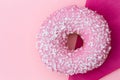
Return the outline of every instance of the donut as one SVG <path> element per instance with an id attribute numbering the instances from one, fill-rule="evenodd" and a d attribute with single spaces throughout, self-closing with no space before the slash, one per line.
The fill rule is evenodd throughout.
<path id="1" fill-rule="evenodd" d="M 65 7 L 55 11 L 45 20 L 43 22 L 41 25 L 41 26 L 37 35 L 37 48 L 42 60 L 42 62 L 46 64 L 48 68 L 54 71 L 65 74 L 70 75 L 81 73 L 82 74 L 87 73 L 87 72 L 99 67 L 104 63 L 111 49 L 111 32 L 110 30 L 107 22 L 103 16 L 99 14 L 95 11 L 93 11 L 85 7 L 79 7 L 76 5 L 70 5 L 72 6 Z M 83 45 L 81 47 L 74 50 L 70 50 L 66 45 L 68 37 L 69 34 L 76 34 L 80 36 L 83 41 Z"/>

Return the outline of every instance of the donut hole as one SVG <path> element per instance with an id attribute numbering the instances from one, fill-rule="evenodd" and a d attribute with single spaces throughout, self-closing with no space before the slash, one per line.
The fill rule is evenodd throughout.
<path id="1" fill-rule="evenodd" d="M 67 40 L 66 46 L 67 46 L 69 50 L 75 50 L 83 46 L 83 41 L 81 37 L 79 37 L 81 36 L 75 33 L 71 34 L 70 34 L 66 37 L 68 37 Z"/>

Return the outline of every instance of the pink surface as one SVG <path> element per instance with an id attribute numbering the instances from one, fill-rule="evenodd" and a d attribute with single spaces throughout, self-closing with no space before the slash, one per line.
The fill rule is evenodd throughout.
<path id="1" fill-rule="evenodd" d="M 87 0 L 86 6 L 91 9 L 96 11 L 104 16 L 106 20 L 107 20 L 111 30 L 112 30 L 112 49 L 108 58 L 104 64 L 99 68 L 89 72 L 86 74 L 80 74 L 74 75 L 69 77 L 69 80 L 97 80 L 113 71 L 114 70 L 118 69 L 119 67 L 120 69 L 120 21 L 119 23 L 120 19 L 120 1 L 118 0 Z M 111 79 L 109 77 L 109 80 L 114 80 L 115 80 L 115 79 L 114 75 L 112 78 L 111 76 Z M 119 71 L 117 74 L 119 74 L 120 75 Z M 106 78 L 105 80 L 107 80 Z M 78 42 L 79 44 L 79 41 Z"/>
<path id="2" fill-rule="evenodd" d="M 84 6 L 85 0 L 0 0 L 0 80 L 67 80 L 68 76 L 63 75 L 65 74 L 59 74 L 55 72 L 53 72 L 47 69 L 41 61 L 40 57 L 35 47 L 36 38 L 35 37 L 39 30 L 41 22 L 47 17 L 45 16 L 49 16 L 49 14 L 58 9 L 69 5 L 76 4 L 80 6 Z"/>
<path id="3" fill-rule="evenodd" d="M 85 2 L 85 0 L 0 0 L 0 80 L 57 80 L 67 80 L 68 76 L 67 76 L 50 71 L 41 63 L 41 60 L 37 51 L 35 47 L 35 43 L 36 39 L 35 36 L 39 29 L 41 22 L 51 13 L 59 8 L 61 8 L 68 5 L 75 4 L 82 6 L 84 6 Z M 105 63 L 101 68 L 97 69 L 92 72 L 85 75 L 75 75 L 69 78 L 71 80 L 94 80 L 99 78 L 109 73 L 118 68 L 120 68 L 120 57 L 119 59 L 120 53 L 120 23 L 119 25 L 120 18 L 119 13 L 120 15 L 120 4 L 119 0 L 88 0 L 86 6 L 87 6 L 91 9 L 99 11 L 99 13 L 104 14 L 110 25 L 110 27 L 112 31 L 112 45 L 113 47 L 109 57 Z M 115 80 L 113 75 L 113 78 L 109 78 L 109 80 Z M 116 74 L 120 74 L 120 73 L 114 73 Z"/>
<path id="4" fill-rule="evenodd" d="M 120 80 L 120 69 L 118 69 L 114 71 L 108 75 L 100 79 L 101 80 Z"/>

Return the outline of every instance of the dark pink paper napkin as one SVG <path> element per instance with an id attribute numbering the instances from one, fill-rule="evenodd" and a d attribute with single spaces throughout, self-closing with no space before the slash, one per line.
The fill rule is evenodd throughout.
<path id="1" fill-rule="evenodd" d="M 78 74 L 71 76 L 69 76 L 69 80 L 97 80 L 106 75 L 119 68 L 120 68 L 120 0 L 87 0 L 86 7 L 88 7 L 88 8 L 98 12 L 98 13 L 103 15 L 104 17 L 108 22 L 110 28 L 112 32 L 111 34 L 112 42 L 112 49 L 107 59 L 104 64 L 100 67 L 89 72 L 85 74 Z M 78 45 L 82 42 L 78 39 L 77 41 L 76 48 L 80 46 Z"/>

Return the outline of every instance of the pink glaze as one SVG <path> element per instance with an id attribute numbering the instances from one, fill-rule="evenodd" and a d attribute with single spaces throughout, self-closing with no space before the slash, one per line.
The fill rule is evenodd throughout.
<path id="1" fill-rule="evenodd" d="M 50 15 L 43 23 L 40 29 L 40 31 L 37 37 L 38 38 L 37 47 L 40 54 L 42 58 L 42 60 L 48 67 L 54 71 L 71 75 L 79 73 L 86 73 L 86 72 L 94 69 L 102 65 L 106 58 L 111 48 L 110 43 L 111 40 L 110 35 L 110 31 L 107 23 L 105 19 L 100 15 L 93 11 L 83 7 L 81 8 L 74 5 L 72 6 L 66 7 L 59 10 Z M 75 50 L 69 50 L 67 46 L 66 45 L 68 37 L 66 37 L 70 34 L 75 34 L 73 33 L 80 35 L 83 40 L 83 46 Z"/>

